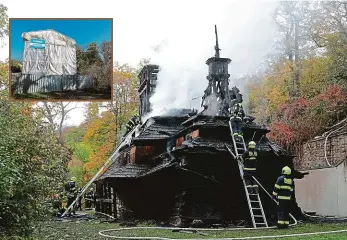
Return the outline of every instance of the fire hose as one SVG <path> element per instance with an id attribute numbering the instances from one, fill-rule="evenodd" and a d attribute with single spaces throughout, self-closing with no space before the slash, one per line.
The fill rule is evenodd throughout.
<path id="1" fill-rule="evenodd" d="M 248 228 L 222 228 L 218 229 L 204 228 L 186 228 L 164 227 L 132 227 L 130 228 L 123 228 L 111 229 L 99 231 L 99 235 L 107 238 L 122 239 L 154 239 L 183 240 L 189 240 L 183 238 L 175 239 L 171 238 L 151 237 L 125 237 L 110 235 L 106 233 L 113 232 L 117 232 L 129 230 L 144 229 L 149 229 L 172 230 L 195 231 L 226 231 L 245 230 L 268 229 L 273 229 L 277 227 Z M 304 233 L 300 233 L 280 235 L 274 235 L 252 236 L 248 237 L 226 238 L 205 238 L 203 239 L 216 240 L 234 240 L 257 239 L 267 239 L 276 238 L 293 237 L 306 236 L 327 234 L 340 233 L 347 232 L 347 229 L 341 229 L 343 230 L 338 230 L 319 232 Z M 276 200 L 272 198 L 271 194 L 269 193 L 255 177 L 253 177 L 256 182 L 275 203 L 278 204 Z M 297 220 L 290 214 L 290 216 L 295 222 L 289 226 L 294 226 L 298 224 Z M 308 215 L 302 211 L 302 215 L 303 214 L 308 217 L 315 217 Z M 193 238 L 188 238 L 191 240 L 198 240 Z M 332 217 L 331 219 L 337 219 Z M 113 218 L 112 216 L 109 217 Z"/>
<path id="2" fill-rule="evenodd" d="M 327 142 L 330 135 L 334 133 L 340 131 L 338 130 L 342 129 L 347 126 L 347 125 L 344 125 L 332 131 L 326 136 L 324 146 L 324 153 L 326 154 L 324 154 L 326 162 L 329 165 L 327 166 L 332 166 L 330 162 L 328 161 L 327 154 Z"/>
<path id="3" fill-rule="evenodd" d="M 103 230 L 99 232 L 99 235 L 107 238 L 122 239 L 154 239 L 177 240 L 201 240 L 202 238 L 180 238 L 174 239 L 175 238 L 152 237 L 126 237 L 116 236 L 105 234 L 108 232 L 117 232 L 126 230 L 145 229 L 150 229 L 173 230 L 191 230 L 210 231 L 214 231 L 219 230 L 223 231 L 238 230 L 250 230 L 261 229 L 259 228 L 246 228 L 238 229 L 240 228 L 222 229 L 211 229 L 181 228 L 159 227 L 135 227 L 131 228 L 123 228 Z M 347 232 L 347 229 L 343 229 L 341 230 L 328 231 L 322 232 L 300 233 L 293 234 L 277 235 L 273 235 L 253 236 L 247 237 L 225 238 L 203 238 L 203 239 L 208 240 L 233 240 L 256 239 L 268 239 L 273 238 L 294 237 L 303 236 L 316 235 L 327 234 Z"/>
<path id="4" fill-rule="evenodd" d="M 169 238 L 151 237 L 124 237 L 109 235 L 105 233 L 110 232 L 117 232 L 126 230 L 145 229 L 156 229 L 167 230 L 171 230 L 198 231 L 226 231 L 245 230 L 266 229 L 273 229 L 277 227 L 273 226 L 271 227 L 247 228 L 221 228 L 217 229 L 205 228 L 187 228 L 165 227 L 141 227 L 123 228 L 111 229 L 99 231 L 99 235 L 104 236 L 102 237 L 121 239 L 167 239 L 174 240 Z M 268 195 L 272 200 L 278 204 L 278 202 L 272 198 L 272 197 L 266 190 L 259 182 L 255 177 L 253 177 L 254 179 L 259 185 Z M 298 223 L 296 219 L 290 214 L 290 217 L 293 219 L 294 223 L 289 225 L 294 227 Z M 223 239 L 248 239 L 246 238 L 220 238 Z M 219 239 L 217 238 L 213 238 L 213 240 Z M 196 240 L 198 239 L 194 239 L 192 240 Z"/>

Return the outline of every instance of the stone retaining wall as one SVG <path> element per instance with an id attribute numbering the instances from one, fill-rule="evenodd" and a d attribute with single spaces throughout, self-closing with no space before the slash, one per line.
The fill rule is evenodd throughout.
<path id="1" fill-rule="evenodd" d="M 295 154 L 299 156 L 294 160 L 294 162 L 296 169 L 301 170 L 319 169 L 322 168 L 330 167 L 326 160 L 325 155 L 325 143 L 326 137 L 321 137 L 323 138 L 314 139 L 304 144 Z M 332 166 L 336 166 L 342 162 L 347 159 L 347 132 L 343 132 L 329 137 L 326 146 L 326 153 L 328 161 Z"/>

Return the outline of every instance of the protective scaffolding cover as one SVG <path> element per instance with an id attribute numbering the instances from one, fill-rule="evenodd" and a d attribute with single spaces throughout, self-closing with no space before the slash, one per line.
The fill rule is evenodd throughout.
<path id="1" fill-rule="evenodd" d="M 43 30 L 41 31 L 36 31 L 23 33 L 22 37 L 24 41 L 23 66 L 23 74 L 32 74 L 55 75 L 74 75 L 77 73 L 76 58 L 76 41 L 60 33 L 53 30 Z"/>

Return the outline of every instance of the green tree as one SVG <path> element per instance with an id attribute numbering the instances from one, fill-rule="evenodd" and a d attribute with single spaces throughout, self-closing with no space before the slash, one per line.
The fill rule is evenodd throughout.
<path id="1" fill-rule="evenodd" d="M 2 4 L 0 4 L 0 40 L 2 40 L 6 37 L 8 36 L 8 19 L 7 12 L 8 8 Z M 0 46 L 3 47 L 3 45 Z"/>
<path id="2" fill-rule="evenodd" d="M 301 83 L 300 88 L 301 96 L 305 98 L 312 98 L 316 96 L 326 90 L 330 80 L 330 75 L 329 71 L 332 67 L 332 61 L 331 57 L 327 57 L 321 56 L 323 57 L 316 57 L 308 59 L 303 62 L 303 70 L 301 76 Z"/>
<path id="3" fill-rule="evenodd" d="M 69 169 L 70 174 L 71 178 L 72 176 L 77 178 L 77 182 L 76 180 L 78 186 L 83 186 L 86 182 L 84 178 L 85 172 L 84 168 L 82 167 L 84 166 L 74 166 Z"/>
<path id="4" fill-rule="evenodd" d="M 74 152 L 74 155 L 77 159 L 82 161 L 83 163 L 87 163 L 92 152 L 92 147 L 87 143 L 81 142 L 77 144 L 76 145 Z"/>
<path id="5" fill-rule="evenodd" d="M 99 50 L 97 45 L 96 43 L 92 43 L 88 45 L 85 54 L 87 61 L 87 62 L 89 66 L 94 65 L 100 65 L 102 62 L 101 58 L 99 54 Z"/>
<path id="6" fill-rule="evenodd" d="M 86 128 L 86 124 L 84 123 L 77 127 L 78 126 L 74 126 L 69 129 L 68 130 L 65 134 L 65 143 L 67 147 L 73 150 L 77 147 L 75 146 L 81 142 L 82 142 L 84 136 L 87 130 Z"/>
<path id="7" fill-rule="evenodd" d="M 88 62 L 87 57 L 85 53 L 81 47 L 79 46 L 77 46 L 76 49 L 76 57 L 77 67 L 77 71 L 79 74 L 83 74 L 88 68 Z"/>
<path id="8" fill-rule="evenodd" d="M 10 63 L 11 73 L 21 73 L 22 71 L 22 65 L 20 61 L 16 60 L 11 60 Z"/>
<path id="9" fill-rule="evenodd" d="M 40 126 L 36 124 L 38 119 L 34 120 L 30 112 L 31 105 L 24 103 L 12 103 L 1 99 L 0 106 L 0 147 L 0 232 L 13 233 L 28 234 L 32 223 L 35 219 L 48 213 L 52 207 L 51 202 L 55 193 L 60 192 L 66 177 L 66 169 L 70 156 L 68 151 L 58 143 L 55 134 L 50 127 Z"/>

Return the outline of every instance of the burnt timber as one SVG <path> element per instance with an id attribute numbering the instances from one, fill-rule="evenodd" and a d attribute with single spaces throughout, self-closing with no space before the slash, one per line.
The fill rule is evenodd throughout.
<path id="1" fill-rule="evenodd" d="M 220 58 L 218 42 L 216 37 L 216 53 L 214 57 L 208 59 L 205 63 L 209 66 L 208 85 L 202 100 L 203 111 L 199 113 L 189 109 L 173 109 L 164 115 L 148 118 L 139 128 L 138 134 L 133 136 L 131 142 L 119 149 L 119 155 L 105 173 L 96 180 L 97 201 L 96 210 L 111 215 L 120 220 L 152 220 L 178 226 L 191 226 L 196 220 L 205 226 L 213 224 L 236 224 L 240 221 L 250 222 L 250 215 L 246 197 L 237 162 L 230 154 L 227 148 L 234 149 L 230 134 L 228 109 L 238 102 L 242 102 L 242 96 L 236 86 L 229 90 L 229 83 L 228 64 L 232 61 L 227 58 Z M 293 157 L 275 143 L 270 141 L 265 135 L 270 132 L 266 127 L 255 124 L 252 117 L 247 115 L 243 129 L 245 142 L 256 141 L 259 152 L 257 171 L 257 178 L 268 191 L 272 192 L 276 179 L 281 173 L 282 167 L 287 166 L 293 168 Z M 149 99 L 154 92 L 159 66 L 155 65 L 149 65 L 144 67 L 139 75 L 140 113 L 141 118 L 151 110 Z M 264 192 L 259 191 L 267 220 L 271 224 L 275 221 L 276 206 Z M 297 218 L 301 218 L 301 210 L 298 206 L 294 195 L 292 202 L 292 213 Z M 300 176 L 298 171 L 293 172 Z"/>

